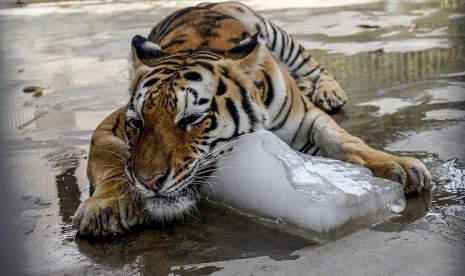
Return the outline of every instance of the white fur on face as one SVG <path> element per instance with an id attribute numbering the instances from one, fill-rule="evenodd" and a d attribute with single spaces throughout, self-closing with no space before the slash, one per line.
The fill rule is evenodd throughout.
<path id="1" fill-rule="evenodd" d="M 170 221 L 182 218 L 183 215 L 187 214 L 195 208 L 196 202 L 195 198 L 186 196 L 177 196 L 179 197 L 165 198 L 155 197 L 146 199 L 145 208 L 149 215 L 149 219 L 157 221 Z"/>

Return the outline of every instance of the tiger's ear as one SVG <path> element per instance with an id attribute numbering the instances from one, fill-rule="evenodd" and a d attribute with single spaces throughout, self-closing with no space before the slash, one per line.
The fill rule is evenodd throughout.
<path id="1" fill-rule="evenodd" d="M 261 65 L 263 63 L 266 51 L 266 47 L 264 44 L 264 40 L 261 38 L 259 33 L 256 34 L 242 41 L 236 46 L 229 50 L 225 51 L 225 57 L 234 60 L 239 67 L 243 69 L 245 73 L 252 73 L 256 71 Z"/>
<path id="2" fill-rule="evenodd" d="M 133 67 L 135 71 L 142 66 L 154 66 L 157 60 L 162 57 L 168 55 L 161 48 L 159 45 L 152 42 L 146 38 L 136 34 L 132 40 L 132 51 Z"/>

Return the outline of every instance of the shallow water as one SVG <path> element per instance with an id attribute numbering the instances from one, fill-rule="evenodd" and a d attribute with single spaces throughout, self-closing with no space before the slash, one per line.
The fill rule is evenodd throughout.
<path id="1" fill-rule="evenodd" d="M 342 126 L 374 147 L 399 154 L 415 156 L 425 162 L 433 176 L 434 186 L 429 192 L 407 199 L 407 209 L 401 215 L 380 221 L 375 219 L 347 227 L 338 234 L 315 240 L 288 230 L 288 226 L 260 221 L 209 202 L 201 202 L 198 214 L 176 225 L 140 229 L 127 237 L 107 242 L 88 241 L 77 238 L 70 225 L 71 217 L 81 201 L 88 197 L 88 184 L 85 174 L 87 148 L 92 131 L 101 119 L 126 101 L 127 93 L 129 42 L 134 34 L 148 34 L 152 25 L 175 8 L 181 2 L 88 5 L 74 6 L 68 5 L 0 10 L 2 41 L 0 52 L 1 73 L 0 129 L 7 148 L 7 168 L 17 204 L 15 213 L 19 239 L 23 241 L 24 271 L 35 274 L 106 274 L 152 273 L 207 274 L 222 270 L 220 265 L 206 265 L 196 269 L 184 265 L 258 258 L 265 256 L 282 263 L 304 258 L 305 253 L 320 252 L 329 240 L 339 250 L 337 241 L 361 229 L 397 236 L 429 230 L 421 238 L 433 240 L 430 235 L 442 236 L 441 245 L 463 250 L 465 222 L 465 151 L 464 147 L 465 105 L 465 17 L 463 0 L 447 1 L 394 1 L 327 8 L 273 9 L 261 7 L 261 13 L 295 35 L 335 75 L 348 93 L 349 101 L 346 107 L 334 117 Z M 43 87 L 43 94 L 35 96 L 21 92 L 28 86 Z M 450 265 L 437 272 L 460 271 L 460 266 Z M 356 240 L 361 248 L 370 248 L 367 238 Z"/>

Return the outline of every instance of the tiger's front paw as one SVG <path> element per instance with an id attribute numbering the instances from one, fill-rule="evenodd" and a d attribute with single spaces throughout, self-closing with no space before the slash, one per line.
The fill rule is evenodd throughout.
<path id="1" fill-rule="evenodd" d="M 79 230 L 79 234 L 85 236 L 90 236 L 101 237 L 120 234 L 134 226 L 144 223 L 144 217 L 138 206 L 134 202 L 129 199 L 119 197 L 111 198 L 92 198 L 92 197 L 81 203 L 81 204 L 75 213 L 73 219 L 73 226 Z"/>
<path id="2" fill-rule="evenodd" d="M 408 157 L 396 157 L 394 160 L 367 165 L 372 171 L 375 176 L 391 180 L 402 184 L 404 188 L 404 193 L 406 194 L 414 192 L 420 193 L 425 190 L 430 188 L 432 184 L 431 181 L 431 175 L 423 163 L 416 158 Z"/>
<path id="3" fill-rule="evenodd" d="M 303 94 L 314 104 L 323 110 L 329 113 L 333 113 L 339 110 L 347 101 L 347 97 L 345 91 L 341 88 L 339 84 L 332 76 L 328 75 L 322 75 L 318 80 L 316 84 L 311 83 L 309 79 L 300 78 L 297 83 Z"/>

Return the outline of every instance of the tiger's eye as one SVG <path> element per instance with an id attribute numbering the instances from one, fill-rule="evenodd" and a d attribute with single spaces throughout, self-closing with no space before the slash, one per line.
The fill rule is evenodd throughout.
<path id="1" fill-rule="evenodd" d="M 192 125 L 193 124 L 198 120 L 201 115 L 199 114 L 193 114 L 181 119 L 177 124 L 180 129 L 185 130 L 186 130 L 188 125 Z"/>
<path id="2" fill-rule="evenodd" d="M 141 129 L 143 127 L 143 123 L 141 119 L 132 119 L 127 122 L 134 128 L 137 129 Z"/>

